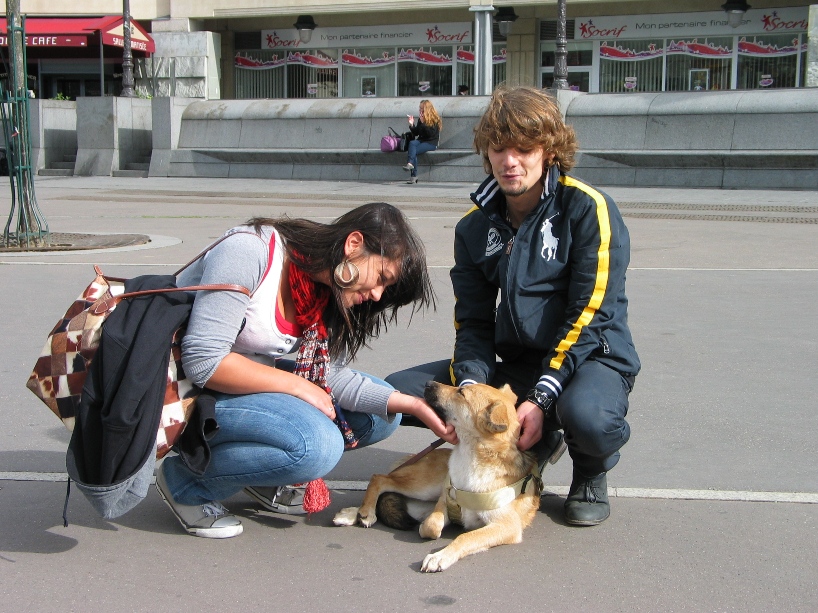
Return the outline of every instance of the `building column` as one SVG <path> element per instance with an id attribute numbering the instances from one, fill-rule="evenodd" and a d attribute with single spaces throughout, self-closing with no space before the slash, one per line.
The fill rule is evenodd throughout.
<path id="1" fill-rule="evenodd" d="M 490 0 L 472 0 L 470 11 L 474 13 L 474 45 L 475 53 L 474 76 L 474 95 L 490 95 L 493 88 L 492 18 L 494 9 Z"/>
<path id="2" fill-rule="evenodd" d="M 512 31 L 507 37 L 507 68 L 506 79 L 509 84 L 540 87 L 541 85 L 539 74 L 539 44 L 536 18 L 527 18 L 522 16 L 513 24 Z"/>
<path id="3" fill-rule="evenodd" d="M 809 21 L 807 33 L 808 41 L 806 75 L 806 87 L 818 87 L 818 5 L 811 5 L 809 8 Z"/>

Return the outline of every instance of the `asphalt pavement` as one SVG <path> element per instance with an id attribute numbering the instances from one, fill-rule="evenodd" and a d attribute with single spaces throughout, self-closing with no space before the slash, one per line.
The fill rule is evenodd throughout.
<path id="1" fill-rule="evenodd" d="M 348 453 L 327 478 L 334 492 L 331 508 L 309 517 L 270 514 L 241 493 L 225 502 L 246 526 L 242 536 L 222 541 L 187 536 L 154 490 L 131 512 L 114 521 L 102 520 L 76 490 L 70 498 L 68 528 L 62 525 L 68 431 L 24 385 L 49 330 L 92 276 L 94 263 L 115 277 L 173 272 L 223 231 L 254 216 L 299 216 L 328 221 L 364 201 L 387 201 L 403 209 L 423 238 L 438 299 L 436 310 L 408 317 L 408 313 L 360 355 L 355 367 L 382 377 L 402 367 L 451 356 L 453 298 L 448 280 L 454 224 L 470 207 L 468 196 L 476 184 L 404 184 L 398 168 L 394 183 L 370 183 L 181 178 L 38 177 L 36 197 L 53 233 L 148 235 L 150 243 L 90 250 L 0 254 L 0 329 L 5 340 L 0 372 L 0 611 L 120 612 L 177 609 L 240 611 L 467 611 L 496 609 L 555 611 L 818 611 L 818 574 L 813 566 L 818 545 L 818 248 L 818 192 L 603 187 L 619 204 L 631 233 L 632 254 L 627 283 L 630 323 L 643 366 L 631 398 L 629 420 L 633 433 L 610 477 L 612 516 L 594 528 L 569 527 L 560 514 L 572 470 L 568 456 L 546 471 L 541 511 L 519 545 L 500 547 L 462 560 L 443 573 L 428 575 L 418 572 L 424 555 L 449 543 L 459 531 L 448 528 L 436 543 L 377 525 L 371 529 L 334 527 L 330 519 L 339 508 L 359 504 L 368 477 L 435 440 L 429 431 L 405 427 L 377 446 Z M 11 208 L 10 191 L 0 190 L 0 207 Z"/>

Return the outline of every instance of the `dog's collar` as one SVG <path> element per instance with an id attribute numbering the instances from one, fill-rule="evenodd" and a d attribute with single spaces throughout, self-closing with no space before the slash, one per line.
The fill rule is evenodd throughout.
<path id="1" fill-rule="evenodd" d="M 446 475 L 445 488 L 447 495 L 447 504 L 450 510 L 449 516 L 452 521 L 459 521 L 452 517 L 451 506 L 474 511 L 488 511 L 500 508 L 508 504 L 525 492 L 532 482 L 537 496 L 542 492 L 543 486 L 538 466 L 536 462 L 529 473 L 516 482 L 500 489 L 488 492 L 474 492 L 458 489 L 451 484 L 450 476 Z"/>

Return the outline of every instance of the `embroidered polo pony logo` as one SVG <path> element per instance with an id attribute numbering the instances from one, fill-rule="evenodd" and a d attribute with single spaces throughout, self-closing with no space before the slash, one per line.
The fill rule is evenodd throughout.
<path id="1" fill-rule="evenodd" d="M 542 236 L 543 246 L 541 252 L 541 256 L 548 261 L 555 258 L 557 249 L 558 247 L 559 239 L 554 236 L 552 231 L 553 227 L 551 220 L 559 214 L 558 213 L 553 216 L 545 220 L 540 229 Z"/>

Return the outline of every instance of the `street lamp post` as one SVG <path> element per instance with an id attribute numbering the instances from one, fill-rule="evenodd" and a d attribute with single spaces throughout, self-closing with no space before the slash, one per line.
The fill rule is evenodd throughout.
<path id="1" fill-rule="evenodd" d="M 122 68 L 123 66 L 122 88 L 121 97 L 135 97 L 133 67 L 134 68 L 131 45 L 131 21 L 129 4 L 129 0 L 123 0 L 123 47 L 124 45 Z"/>
<path id="2" fill-rule="evenodd" d="M 554 72 L 553 89 L 568 89 L 567 74 L 567 44 L 566 25 L 567 19 L 566 0 L 557 0 L 557 19 Z"/>

